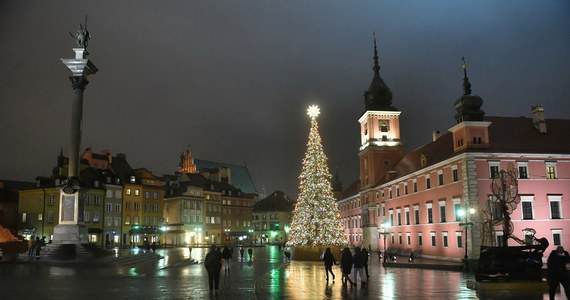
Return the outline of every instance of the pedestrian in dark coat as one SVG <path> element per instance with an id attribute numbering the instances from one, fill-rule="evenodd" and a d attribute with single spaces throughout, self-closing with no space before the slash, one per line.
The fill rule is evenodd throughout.
<path id="1" fill-rule="evenodd" d="M 357 247 L 355 249 L 355 253 L 353 259 L 353 265 L 354 269 L 353 280 L 354 281 L 353 285 L 356 285 L 358 277 L 359 274 L 361 279 L 361 284 L 363 287 L 366 283 L 366 281 L 363 276 L 364 258 L 363 251 L 362 253 L 361 248 Z"/>
<path id="2" fill-rule="evenodd" d="M 332 276 L 333 281 L 335 280 L 335 276 L 332 270 L 332 265 L 337 265 L 336 260 L 330 249 L 331 248 L 326 248 L 325 252 L 323 256 L 324 266 L 325 264 L 326 278 L 327 282 L 329 279 L 329 272 Z"/>
<path id="3" fill-rule="evenodd" d="M 225 246 L 222 252 L 222 257 L 224 260 L 224 266 L 225 272 L 229 272 L 230 270 L 230 259 L 232 258 L 232 254 L 230 249 L 226 246 Z"/>
<path id="4" fill-rule="evenodd" d="M 348 247 L 345 247 L 341 255 L 342 280 L 345 285 L 348 282 L 350 282 L 352 286 L 354 283 L 350 280 L 349 276 L 351 272 L 353 264 L 353 256 Z"/>
<path id="5" fill-rule="evenodd" d="M 243 262 L 244 255 L 244 251 L 243 246 L 242 249 L 241 247 L 239 251 L 241 260 Z"/>
<path id="6" fill-rule="evenodd" d="M 217 250 L 215 245 L 210 246 L 210 250 L 206 256 L 204 262 L 204 264 L 208 274 L 208 279 L 210 293 L 215 290 L 216 294 L 219 287 L 219 282 L 220 274 L 222 263 L 222 258 L 220 254 Z"/>
<path id="7" fill-rule="evenodd" d="M 369 252 L 365 249 L 367 248 L 362 248 L 362 253 L 361 251 L 363 258 L 363 265 L 366 275 L 367 278 L 369 278 L 368 268 Z"/>
<path id="8" fill-rule="evenodd" d="M 44 246 L 44 244 L 42 244 L 42 239 L 41 241 L 39 237 L 36 237 L 35 244 L 34 242 L 35 250 L 36 260 L 39 261 L 40 259 L 40 254 L 42 246 Z"/>
<path id="9" fill-rule="evenodd" d="M 549 286 L 549 295 L 551 300 L 555 299 L 555 294 L 559 284 L 563 286 L 568 299 L 570 299 L 570 283 L 567 272 L 566 264 L 570 262 L 570 257 L 568 252 L 563 250 L 565 249 L 561 246 L 558 246 L 556 250 L 551 252 L 548 258 L 547 263 L 547 282 Z"/>
<path id="10" fill-rule="evenodd" d="M 252 261 L 253 251 L 252 247 L 251 249 L 250 247 L 248 250 L 249 258 L 249 260 Z"/>

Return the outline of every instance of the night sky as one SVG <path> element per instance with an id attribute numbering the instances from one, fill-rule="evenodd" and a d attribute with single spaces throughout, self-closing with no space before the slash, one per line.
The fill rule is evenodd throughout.
<path id="1" fill-rule="evenodd" d="M 544 104 L 546 118 L 568 118 L 570 111 L 570 1 L 377 1 L 76 1 L 9 1 L 0 2 L 0 179 L 34 181 L 36 176 L 49 176 L 62 146 L 65 155 L 69 155 L 69 133 L 72 91 L 67 68 L 60 62 L 60 58 L 73 58 L 75 42 L 70 36 L 88 13 L 89 58 L 99 69 L 85 90 L 82 148 L 91 147 L 97 152 L 105 149 L 114 153 L 125 153 L 132 168 L 145 167 L 158 176 L 176 171 L 180 154 L 189 145 L 195 158 L 248 166 L 259 192 L 281 190 L 295 198 L 310 125 L 305 109 L 315 103 L 321 106 L 320 131 L 332 174 L 337 170 L 345 188 L 358 177 L 359 118 L 364 111 L 363 93 L 372 81 L 372 32 L 376 32 L 382 77 L 393 93 L 393 105 L 401 110 L 402 137 L 408 152 L 430 141 L 433 129 L 443 132 L 455 124 L 453 104 L 462 93 L 461 56 L 466 57 L 473 92 L 484 99 L 483 109 L 488 116 L 530 116 L 530 105 Z"/>

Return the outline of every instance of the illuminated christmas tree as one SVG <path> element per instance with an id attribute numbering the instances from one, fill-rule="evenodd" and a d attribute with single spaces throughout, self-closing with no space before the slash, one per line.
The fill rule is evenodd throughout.
<path id="1" fill-rule="evenodd" d="M 302 173 L 299 177 L 300 181 L 300 190 L 296 206 L 294 211 L 288 238 L 287 246 L 311 246 L 334 245 L 345 245 L 346 241 L 344 237 L 344 227 L 341 219 L 340 212 L 334 198 L 330 181 L 332 177 L 327 166 L 327 158 L 324 153 L 318 129 L 318 124 L 315 118 L 320 114 L 319 109 L 317 105 L 309 107 L 308 114 L 311 119 L 311 127 L 305 157 L 303 161 Z"/>

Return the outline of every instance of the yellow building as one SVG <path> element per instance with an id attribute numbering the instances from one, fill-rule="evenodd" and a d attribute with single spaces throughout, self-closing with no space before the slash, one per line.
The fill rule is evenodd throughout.
<path id="1" fill-rule="evenodd" d="M 177 173 L 177 178 L 173 180 L 169 180 L 165 195 L 164 218 L 165 222 L 164 243 L 167 245 L 182 246 L 205 244 L 204 233 L 203 229 L 205 225 L 204 205 L 205 201 L 203 189 L 201 184 L 196 184 L 196 178 L 201 182 L 205 179 L 199 174 L 191 174 Z"/>
<path id="2" fill-rule="evenodd" d="M 134 170 L 133 172 L 124 183 L 123 196 L 123 224 L 122 228 L 123 236 L 123 244 L 134 246 L 141 245 L 146 238 L 150 243 L 155 242 L 160 242 L 160 237 L 161 233 L 160 228 L 163 223 L 164 190 L 160 179 L 156 177 L 148 170 L 143 168 Z"/>
<path id="3" fill-rule="evenodd" d="M 27 237 L 32 235 L 41 237 L 45 236 L 48 241 L 52 239 L 54 226 L 58 224 L 59 216 L 59 206 L 60 190 L 52 184 L 38 180 L 35 188 L 19 190 L 18 211 L 18 223 L 19 233 Z"/>

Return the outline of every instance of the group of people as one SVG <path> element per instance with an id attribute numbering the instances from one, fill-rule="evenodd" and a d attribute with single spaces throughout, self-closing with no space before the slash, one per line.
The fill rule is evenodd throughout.
<path id="1" fill-rule="evenodd" d="M 44 235 L 40 240 L 39 236 L 34 238 L 33 234 L 29 239 L 28 242 L 28 257 L 29 261 L 33 261 L 35 257 L 36 262 L 40 260 L 40 254 L 42 247 L 46 245 L 46 238 Z"/>
<path id="2" fill-rule="evenodd" d="M 204 261 L 204 266 L 207 271 L 208 275 L 208 280 L 209 288 L 210 292 L 218 293 L 221 269 L 223 264 L 225 273 L 230 273 L 230 263 L 233 256 L 234 249 L 227 246 L 222 250 L 214 245 L 210 246 L 210 251 L 206 255 Z M 239 250 L 241 261 L 244 262 L 244 249 L 243 247 Z M 247 251 L 249 256 L 249 260 L 251 261 L 253 256 L 253 249 L 249 248 Z"/>
<path id="3" fill-rule="evenodd" d="M 153 254 L 154 253 L 156 252 L 157 245 L 158 246 L 156 242 L 152 242 L 152 244 L 145 238 L 144 242 L 143 240 L 143 246 L 142 244 L 143 249 L 146 253 L 150 253 L 151 249 Z"/>
<path id="4" fill-rule="evenodd" d="M 360 277 L 361 286 L 365 286 L 369 277 L 368 268 L 368 261 L 369 255 L 366 248 L 355 247 L 353 255 L 349 248 L 345 247 L 341 254 L 340 263 L 340 267 L 342 275 L 342 281 L 344 285 L 350 284 L 352 286 L 357 286 L 358 276 Z M 335 280 L 335 276 L 332 270 L 332 265 L 337 265 L 337 261 L 332 253 L 330 248 L 327 247 L 321 258 L 323 259 L 326 273 L 326 280 L 329 281 L 329 273 L 331 274 L 333 282 Z M 353 280 L 350 279 L 351 272 L 353 272 Z M 365 273 L 367 277 L 363 277 Z"/>

